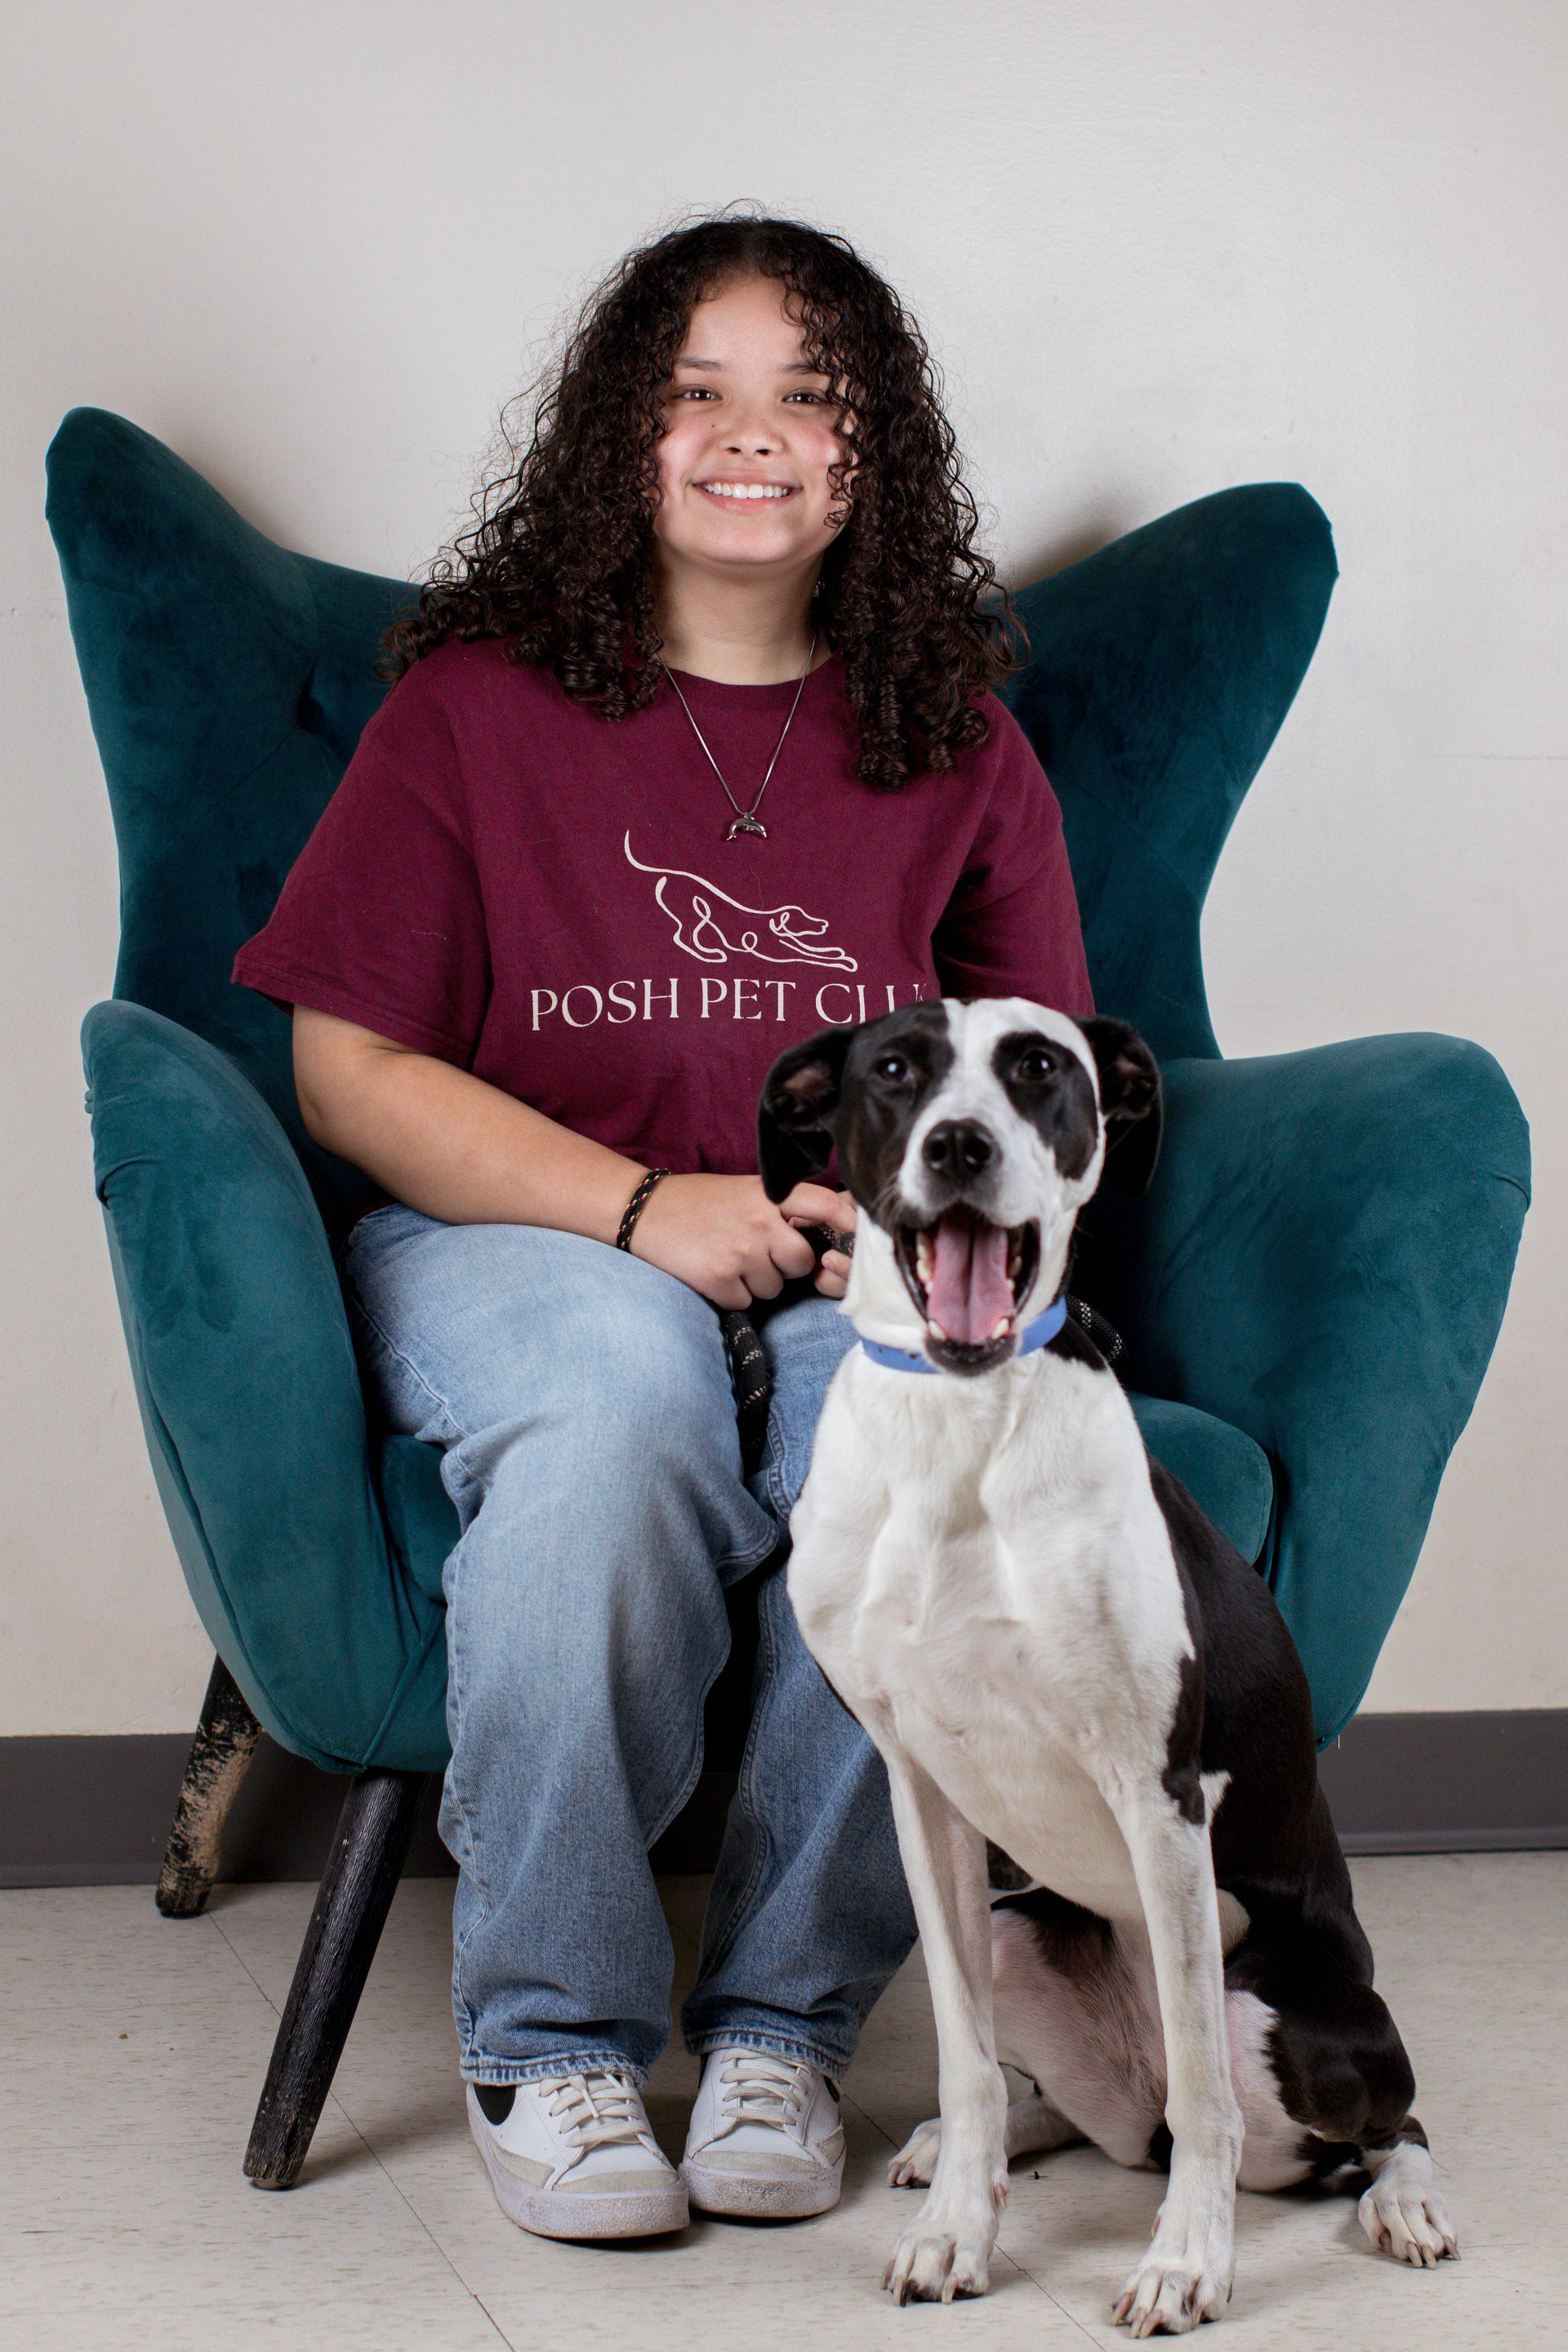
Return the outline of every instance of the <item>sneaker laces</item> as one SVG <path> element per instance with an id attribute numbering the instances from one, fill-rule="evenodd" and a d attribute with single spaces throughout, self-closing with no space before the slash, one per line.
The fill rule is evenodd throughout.
<path id="1" fill-rule="evenodd" d="M 552 2118 L 559 2121 L 563 2137 L 584 2151 L 602 2146 L 645 2142 L 648 2130 L 638 2095 L 628 2077 L 598 2069 L 563 2077 L 545 2108 Z"/>
<path id="2" fill-rule="evenodd" d="M 721 2133 L 752 2123 L 782 2129 L 797 2140 L 803 2140 L 805 2121 L 813 2092 L 811 2068 L 761 2053 L 739 2053 L 722 2062 L 720 2070 L 719 2121 Z"/>

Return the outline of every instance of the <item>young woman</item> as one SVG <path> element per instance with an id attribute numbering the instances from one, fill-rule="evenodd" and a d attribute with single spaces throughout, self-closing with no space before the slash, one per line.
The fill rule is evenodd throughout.
<path id="1" fill-rule="evenodd" d="M 1020 730 L 990 692 L 1010 660 L 922 341 L 891 290 L 843 241 L 795 223 L 723 215 L 665 236 L 628 257 L 591 300 L 538 410 L 531 442 L 389 641 L 398 676 L 262 931 L 238 955 L 235 978 L 293 1006 L 296 1081 L 308 1130 L 382 1188 L 346 1241 L 343 1268 L 369 1379 L 393 1427 L 436 1443 L 463 1532 L 446 1566 L 451 1748 L 440 1826 L 458 1865 L 453 1997 L 471 2126 L 505 2211 L 542 2234 L 588 2238 L 673 2230 L 694 2206 L 740 2215 L 812 2214 L 837 2201 L 844 2161 L 837 2080 L 914 1933 L 879 1762 L 800 1643 L 780 1570 L 826 1381 L 856 1334 L 841 1314 L 847 1255 L 816 1257 L 803 1223 L 852 1234 L 855 1203 L 830 1181 L 769 1202 L 754 1169 L 761 1081 L 787 1045 L 921 997 L 1020 994 L 1079 1013 L 1091 1007 L 1057 803 Z M 753 1718 L 682 2024 L 704 2067 L 679 2173 L 649 2131 L 639 2088 L 668 2037 L 671 1948 L 646 1854 L 697 1780 L 704 1700 L 728 1651 L 724 1585 L 762 1570 Z M 718 1308 L 755 1306 L 773 1384 L 767 1460 L 744 1479 Z"/>

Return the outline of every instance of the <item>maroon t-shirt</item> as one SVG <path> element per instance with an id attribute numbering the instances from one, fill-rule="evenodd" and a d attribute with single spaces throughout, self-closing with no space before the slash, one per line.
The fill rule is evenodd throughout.
<path id="1" fill-rule="evenodd" d="M 1026 736 L 994 697 L 987 744 L 891 794 L 858 779 L 858 735 L 837 656 L 810 674 L 758 813 L 768 836 L 723 837 L 734 813 L 679 699 L 666 683 L 647 710 L 613 723 L 574 702 L 548 671 L 514 666 L 489 641 L 444 646 L 405 672 L 371 720 L 336 792 L 290 873 L 268 924 L 238 951 L 232 978 L 286 1005 L 303 1003 L 465 1068 L 584 1135 L 672 1172 L 755 1173 L 757 1106 L 765 1073 L 786 1046 L 829 1025 L 858 1023 L 921 998 L 1021 995 L 1077 1015 L 1093 1009 L 1058 803 Z M 681 688 L 741 809 L 750 809 L 795 693 L 795 684 L 731 686 L 680 673 Z"/>

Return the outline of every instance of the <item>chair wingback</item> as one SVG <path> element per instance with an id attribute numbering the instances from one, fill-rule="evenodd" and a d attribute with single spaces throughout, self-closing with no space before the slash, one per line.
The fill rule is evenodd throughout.
<path id="1" fill-rule="evenodd" d="M 48 454 L 48 514 L 66 583 L 69 616 L 112 805 L 122 880 L 122 936 L 114 993 L 165 1014 L 231 1055 L 286 1125 L 331 1226 L 363 1192 L 363 1179 L 310 1142 L 298 1120 L 286 1015 L 227 977 L 237 948 L 262 926 L 384 688 L 373 672 L 381 630 L 415 593 L 405 585 L 290 553 L 246 521 L 202 477 L 149 434 L 103 410 L 77 408 L 65 416 Z M 1061 799 L 1097 1002 L 1141 1027 L 1163 1057 L 1216 1055 L 1202 978 L 1198 919 L 1215 865 L 1236 811 L 1288 710 L 1317 643 L 1336 572 L 1331 533 L 1323 513 L 1299 486 L 1238 487 L 1188 505 L 1021 593 L 1016 601 L 1032 645 L 1031 663 L 1007 692 Z"/>
<path id="2" fill-rule="evenodd" d="M 386 689 L 374 673 L 380 632 L 414 593 L 405 585 L 299 556 L 270 542 L 193 469 L 153 436 L 105 411 L 79 407 L 65 416 L 47 455 L 47 515 L 64 575 L 69 619 L 110 795 L 119 852 L 123 925 L 113 993 L 164 1014 L 230 1055 L 278 1115 L 300 1157 L 330 1227 L 337 1226 L 366 1189 L 363 1177 L 310 1141 L 300 1124 L 292 1078 L 289 1016 L 228 978 L 235 951 L 268 919 L 284 878 L 333 792 L 362 729 Z"/>
<path id="3" fill-rule="evenodd" d="M 1032 659 L 1006 693 L 1060 799 L 1097 1004 L 1139 1027 L 1162 1058 L 1217 1056 L 1203 981 L 1199 929 L 1203 902 L 1230 824 L 1293 699 L 1318 641 L 1337 572 L 1331 531 L 1321 509 L 1298 485 L 1264 484 L 1235 488 L 1185 506 L 1019 593 L 1015 600 L 1031 643 Z"/>

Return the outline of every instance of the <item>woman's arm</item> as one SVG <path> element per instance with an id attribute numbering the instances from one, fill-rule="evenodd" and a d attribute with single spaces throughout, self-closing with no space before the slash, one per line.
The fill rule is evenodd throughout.
<path id="1" fill-rule="evenodd" d="M 313 1140 L 364 1170 L 393 1197 L 445 1222 L 542 1223 L 613 1243 L 622 1213 L 645 1169 L 449 1063 L 396 1043 L 336 1016 L 296 1005 L 293 1017 L 293 1069 L 303 1123 Z"/>
<path id="2" fill-rule="evenodd" d="M 313 1140 L 364 1171 L 393 1197 L 446 1223 L 514 1223 L 552 1227 L 611 1244 L 646 1166 L 578 1133 L 463 1069 L 330 1014 L 296 1004 L 293 1016 L 294 1074 L 303 1122 Z M 668 1175 L 656 1187 L 637 1221 L 629 1249 L 726 1307 L 744 1307 L 752 1298 L 776 1297 L 784 1280 L 811 1272 L 815 1253 L 790 1219 L 824 1221 L 843 1233 L 854 1228 L 854 1204 L 847 1195 L 816 1184 L 798 1184 L 781 1205 L 769 1202 L 758 1176 Z M 835 1257 L 817 1273 L 817 1287 L 828 1297 L 844 1295 L 848 1261 Z"/>

